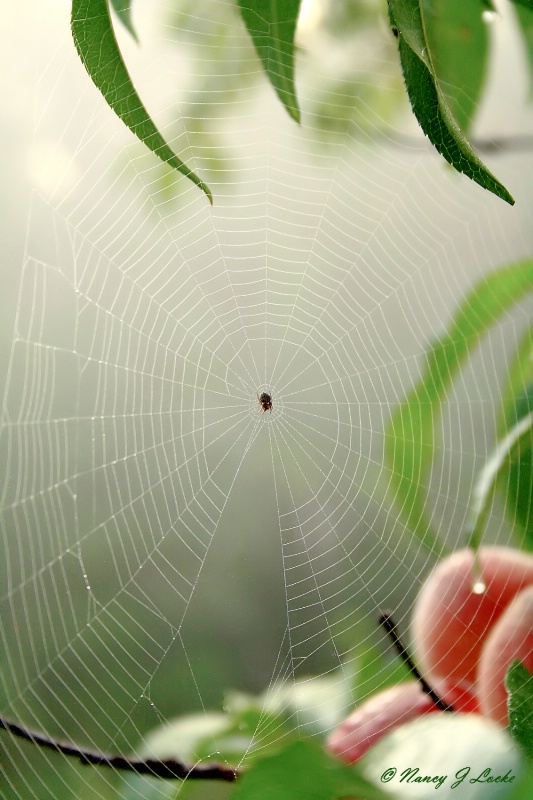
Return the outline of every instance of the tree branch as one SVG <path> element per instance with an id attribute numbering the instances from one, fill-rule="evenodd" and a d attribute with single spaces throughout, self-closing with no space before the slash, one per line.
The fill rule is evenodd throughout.
<path id="1" fill-rule="evenodd" d="M 391 612 L 383 612 L 380 617 L 379 624 L 384 628 L 391 639 L 400 657 L 411 673 L 421 685 L 423 690 L 434 702 L 441 710 L 446 711 L 453 712 L 454 708 L 443 700 L 431 687 L 419 671 L 408 652 L 401 641 L 396 631 L 396 626 L 392 619 Z"/>
<path id="2" fill-rule="evenodd" d="M 137 774 L 166 779 L 180 779 L 215 780 L 229 782 L 237 781 L 240 771 L 218 763 L 210 763 L 194 765 L 187 765 L 175 759 L 162 760 L 154 758 L 143 759 L 128 757 L 121 754 L 105 754 L 85 749 L 72 744 L 55 740 L 41 733 L 29 729 L 19 724 L 0 716 L 0 728 L 13 734 L 42 748 L 50 749 L 80 760 L 82 764 L 112 767 L 116 769 L 132 771 Z"/>

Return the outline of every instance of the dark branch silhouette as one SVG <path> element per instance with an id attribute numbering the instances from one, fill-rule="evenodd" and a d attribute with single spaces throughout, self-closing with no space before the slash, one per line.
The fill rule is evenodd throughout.
<path id="1" fill-rule="evenodd" d="M 160 760 L 155 758 L 143 759 L 129 757 L 121 754 L 105 754 L 85 749 L 76 745 L 52 739 L 42 733 L 31 730 L 21 725 L 0 716 L 0 728 L 13 734 L 40 747 L 56 751 L 68 756 L 76 758 L 84 764 L 110 767 L 121 770 L 127 770 L 142 775 L 165 779 L 180 779 L 215 780 L 229 782 L 237 781 L 240 771 L 218 763 L 211 763 L 192 765 L 185 764 L 175 759 Z"/>
<path id="2" fill-rule="evenodd" d="M 441 710 L 445 711 L 454 712 L 453 706 L 445 703 L 429 684 L 421 674 L 400 639 L 396 631 L 396 626 L 392 619 L 391 613 L 387 611 L 382 613 L 379 620 L 379 624 L 384 628 L 391 639 L 400 657 L 412 674 L 420 684 L 423 690 Z"/>

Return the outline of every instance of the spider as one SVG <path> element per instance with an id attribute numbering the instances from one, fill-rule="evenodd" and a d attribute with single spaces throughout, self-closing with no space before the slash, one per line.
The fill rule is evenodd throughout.
<path id="1" fill-rule="evenodd" d="M 261 395 L 257 394 L 257 398 L 261 409 L 261 413 L 265 413 L 267 410 L 271 413 L 273 405 L 272 398 L 270 394 L 266 392 L 262 392 Z"/>

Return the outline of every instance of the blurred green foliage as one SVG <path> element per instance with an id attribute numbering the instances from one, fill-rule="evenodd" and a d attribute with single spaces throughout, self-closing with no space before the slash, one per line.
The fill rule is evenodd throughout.
<path id="1" fill-rule="evenodd" d="M 520 661 L 515 661 L 508 670 L 506 678 L 506 685 L 509 695 L 509 728 L 514 738 L 519 744 L 529 758 L 533 759 L 533 677 Z"/>

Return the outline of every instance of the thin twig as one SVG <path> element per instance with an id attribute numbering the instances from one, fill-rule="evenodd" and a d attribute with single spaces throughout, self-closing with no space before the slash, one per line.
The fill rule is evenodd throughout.
<path id="1" fill-rule="evenodd" d="M 165 779 L 180 779 L 215 780 L 229 782 L 235 782 L 239 776 L 239 771 L 218 763 L 187 765 L 175 759 L 160 760 L 155 758 L 141 759 L 129 757 L 119 754 L 105 754 L 85 749 L 79 746 L 55 740 L 41 733 L 29 729 L 19 724 L 0 716 L 0 727 L 12 734 L 43 748 L 54 750 L 68 756 L 79 759 L 82 764 L 112 767 L 116 769 L 132 771 L 138 774 Z"/>
<path id="2" fill-rule="evenodd" d="M 469 141 L 476 151 L 491 154 L 518 153 L 533 150 L 533 136 L 527 134 L 519 135 L 505 135 L 482 138 L 474 138 Z M 384 139 L 392 144 L 416 151 L 432 150 L 431 144 L 425 137 L 401 133 L 391 129 L 383 129 L 381 132 Z"/>
<path id="3" fill-rule="evenodd" d="M 413 676 L 420 684 L 423 690 L 442 711 L 454 711 L 454 707 L 448 704 L 438 695 L 421 674 L 400 639 L 396 631 L 396 626 L 393 620 L 390 612 L 383 612 L 380 617 L 379 624 L 384 628 L 391 639 L 399 655 Z"/>

